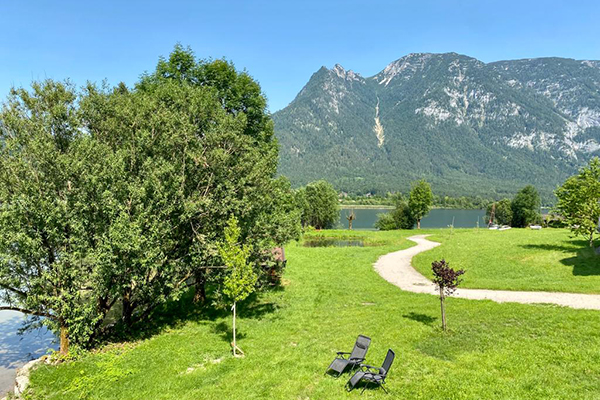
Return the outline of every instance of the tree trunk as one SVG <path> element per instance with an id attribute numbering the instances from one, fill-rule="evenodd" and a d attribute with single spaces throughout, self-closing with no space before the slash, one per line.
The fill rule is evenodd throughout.
<path id="1" fill-rule="evenodd" d="M 442 321 L 442 325 L 443 331 L 446 331 L 446 320 L 444 302 L 445 297 L 443 291 L 443 290 L 440 286 L 440 299 L 441 307 Z"/>
<path id="2" fill-rule="evenodd" d="M 126 290 L 124 294 L 123 295 L 122 304 L 123 308 L 122 313 L 122 320 L 126 327 L 130 327 L 132 323 L 132 319 L 133 309 L 131 301 L 131 294 L 129 290 Z"/>
<path id="3" fill-rule="evenodd" d="M 69 347 L 69 342 L 68 329 L 65 324 L 61 320 L 60 331 L 60 346 L 59 353 L 64 356 L 68 355 Z"/>
<path id="4" fill-rule="evenodd" d="M 233 314 L 233 355 L 236 356 L 237 345 L 236 342 L 236 305 L 235 301 L 232 308 Z"/>
<path id="5" fill-rule="evenodd" d="M 352 230 L 352 222 L 353 222 L 351 218 L 349 221 L 349 230 Z"/>
<path id="6" fill-rule="evenodd" d="M 194 304 L 200 303 L 204 303 L 206 299 L 206 289 L 205 287 L 206 283 L 205 272 L 201 269 L 197 269 L 195 276 L 195 294 L 193 300 Z"/>
<path id="7" fill-rule="evenodd" d="M 594 240 L 594 232 L 592 231 L 590 235 L 589 244 L 591 248 L 593 248 Z"/>
<path id="8" fill-rule="evenodd" d="M 417 222 L 417 229 L 421 229 L 421 219 L 418 219 Z"/>

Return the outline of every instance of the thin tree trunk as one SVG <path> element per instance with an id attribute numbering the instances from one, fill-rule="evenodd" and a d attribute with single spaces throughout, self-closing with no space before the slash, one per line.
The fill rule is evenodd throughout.
<path id="1" fill-rule="evenodd" d="M 417 222 L 417 229 L 421 229 L 421 219 L 418 219 Z"/>
<path id="2" fill-rule="evenodd" d="M 195 273 L 195 294 L 193 300 L 194 303 L 204 303 L 206 299 L 206 287 L 205 289 L 206 280 L 204 270 L 200 269 Z"/>
<path id="3" fill-rule="evenodd" d="M 60 347 L 59 351 L 61 355 L 65 356 L 68 354 L 69 348 L 69 342 L 68 329 L 65 324 L 61 320 L 60 333 Z"/>
<path id="4" fill-rule="evenodd" d="M 123 308 L 122 313 L 122 320 L 126 327 L 130 327 L 132 322 L 133 307 L 132 306 L 131 299 L 131 295 L 129 290 L 126 290 L 124 294 L 123 295 L 122 304 Z"/>
<path id="5" fill-rule="evenodd" d="M 592 231 L 590 235 L 589 244 L 591 248 L 593 248 L 594 240 L 594 232 Z"/>
<path id="6" fill-rule="evenodd" d="M 236 340 L 236 305 L 235 301 L 232 308 L 233 312 L 233 355 L 236 356 L 237 347 Z"/>
<path id="7" fill-rule="evenodd" d="M 442 325 L 443 331 L 446 331 L 446 319 L 445 314 L 444 299 L 444 295 L 443 290 L 440 286 L 440 299 L 441 307 L 442 321 Z"/>

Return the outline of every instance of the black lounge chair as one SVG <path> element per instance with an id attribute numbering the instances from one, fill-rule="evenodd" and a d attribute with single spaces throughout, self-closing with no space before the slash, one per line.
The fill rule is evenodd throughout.
<path id="1" fill-rule="evenodd" d="M 371 340 L 370 338 L 363 335 L 359 335 L 351 353 L 343 352 L 337 352 L 337 356 L 331 363 L 325 372 L 327 375 L 327 372 L 332 371 L 336 372 L 338 377 L 349 368 L 352 370 L 359 366 L 365 359 Z"/>
<path id="2" fill-rule="evenodd" d="M 370 384 L 374 384 L 378 387 L 381 387 L 387 394 L 388 392 L 384 386 L 387 375 L 395 357 L 395 353 L 390 349 L 389 349 L 381 368 L 363 364 L 360 365 L 361 369 L 354 374 L 346 384 L 347 391 L 353 390 L 360 381 L 365 381 L 365 384 L 361 392 L 361 395 Z"/>

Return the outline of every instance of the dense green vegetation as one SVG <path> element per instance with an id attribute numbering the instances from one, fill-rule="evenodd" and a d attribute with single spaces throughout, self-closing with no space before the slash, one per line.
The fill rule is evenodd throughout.
<path id="1" fill-rule="evenodd" d="M 582 236 L 588 239 L 590 247 L 593 247 L 594 241 L 594 237 L 600 228 L 600 158 L 595 158 L 590 161 L 588 166 L 581 169 L 579 174 L 570 178 L 558 189 L 556 193 L 558 200 L 556 210 L 564 219 L 565 223 L 571 230 L 574 234 Z"/>
<path id="2" fill-rule="evenodd" d="M 394 210 L 388 213 L 378 214 L 378 219 L 375 224 L 375 228 L 382 230 L 407 229 L 411 229 L 416 225 L 419 230 L 421 221 L 428 214 L 433 202 L 433 195 L 430 184 L 424 180 L 415 181 L 411 186 L 411 190 L 407 200 L 401 196 L 397 196 Z"/>
<path id="3" fill-rule="evenodd" d="M 493 212 L 493 219 L 492 223 L 502 225 L 509 225 L 513 227 L 525 227 L 542 223 L 542 217 L 540 213 L 541 202 L 539 194 L 536 188 L 531 185 L 527 185 L 518 192 L 512 200 L 506 199 L 488 205 L 486 212 L 486 220 L 490 221 Z"/>
<path id="4" fill-rule="evenodd" d="M 442 242 L 442 245 L 430 251 L 417 255 L 413 260 L 414 267 L 425 276 L 431 277 L 431 262 L 442 258 L 448 260 L 453 266 L 467 270 L 461 287 L 490 289 L 548 291 L 583 293 L 600 293 L 600 259 L 588 245 L 586 240 L 575 239 L 571 237 L 567 229 L 544 229 L 540 230 L 520 229 L 513 229 L 505 231 L 461 229 L 455 229 L 452 235 L 447 231 L 438 231 L 428 239 Z"/>
<path id="5" fill-rule="evenodd" d="M 224 399 L 228 398 L 331 399 L 346 397 L 343 387 L 348 375 L 336 380 L 322 374 L 337 350 L 349 351 L 359 333 L 374 339 L 366 359 L 372 364 L 380 364 L 389 347 L 398 355 L 388 377 L 388 388 L 392 394 L 367 390 L 363 398 L 460 399 L 513 398 L 518 399 L 562 398 L 593 399 L 600 397 L 600 335 L 600 320 L 597 312 L 542 305 L 501 304 L 448 298 L 446 306 L 450 330 L 445 335 L 440 328 L 440 305 L 438 297 L 404 292 L 385 281 L 373 270 L 372 265 L 380 255 L 412 245 L 405 237 L 415 232 L 361 232 L 331 231 L 314 234 L 366 239 L 368 246 L 360 248 L 311 248 L 294 245 L 287 247 L 288 265 L 281 288 L 247 299 L 241 307 L 239 341 L 246 354 L 242 359 L 232 358 L 229 343 L 231 324 L 228 310 L 219 311 L 208 307 L 194 307 L 188 302 L 175 303 L 163 309 L 162 329 L 148 325 L 145 337 L 136 342 L 112 345 L 98 352 L 85 354 L 80 360 L 55 366 L 42 365 L 32 375 L 32 398 L 55 399 Z M 511 248 L 534 257 L 543 252 L 555 253 L 554 246 L 570 246 L 566 231 L 527 231 L 489 232 L 481 230 L 479 237 L 494 238 L 507 233 L 519 236 Z M 473 241 L 478 233 L 466 230 L 451 236 L 445 231 L 429 231 L 449 245 L 461 237 L 472 244 L 470 253 L 478 252 L 484 241 Z M 454 267 L 467 269 L 466 280 L 474 270 L 473 257 L 463 259 L 457 251 L 448 257 Z M 550 248 L 519 247 L 523 235 L 547 235 L 531 244 Z M 494 258 L 484 257 L 489 263 L 506 254 L 507 246 L 497 246 Z M 545 259 L 555 267 L 570 269 L 551 257 Z"/>
<path id="6" fill-rule="evenodd" d="M 221 290 L 226 271 L 217 248 L 223 237 L 224 227 L 232 214 L 239 220 L 241 242 L 253 249 L 248 259 L 259 275 L 272 258 L 271 249 L 300 235 L 300 216 L 288 180 L 276 177 L 278 146 L 260 87 L 246 72 L 239 72 L 226 61 L 197 61 L 190 50 L 177 46 L 168 59 L 161 59 L 153 73 L 144 75 L 133 90 L 122 85 L 112 88 L 91 85 L 80 91 L 67 84 L 50 81 L 32 84 L 32 90 L 14 89 L 0 112 L 0 302 L 0 309 L 20 311 L 35 317 L 31 322 L 45 324 L 60 333 L 61 353 L 67 354 L 70 342 L 88 348 L 110 334 L 129 333 L 136 323 L 144 327 L 155 308 L 186 293 L 192 284 L 197 290 L 194 300 L 203 300 L 207 280 Z"/>
<path id="7" fill-rule="evenodd" d="M 295 191 L 296 203 L 301 212 L 301 219 L 302 225 L 306 227 L 310 226 L 319 229 L 325 229 L 333 227 L 339 221 L 339 207 L 338 194 L 330 183 L 324 180 L 321 180 L 310 183 L 306 186 Z"/>

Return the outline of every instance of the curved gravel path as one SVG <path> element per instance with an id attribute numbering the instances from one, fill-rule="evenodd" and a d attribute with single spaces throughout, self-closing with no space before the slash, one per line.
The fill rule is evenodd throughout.
<path id="1" fill-rule="evenodd" d="M 440 295 L 433 283 L 422 275 L 412 267 L 411 263 L 413 256 L 441 245 L 426 239 L 427 235 L 417 235 L 407 238 L 418 244 L 407 249 L 389 253 L 379 258 L 374 267 L 383 278 L 404 290 L 417 293 L 425 293 L 435 295 Z M 458 289 L 451 297 L 480 300 L 491 300 L 499 303 L 508 302 L 514 302 L 528 304 L 539 303 L 554 304 L 579 309 L 587 309 L 600 310 L 600 295 L 566 293 L 554 292 L 534 292 L 499 290 L 473 289 Z"/>

